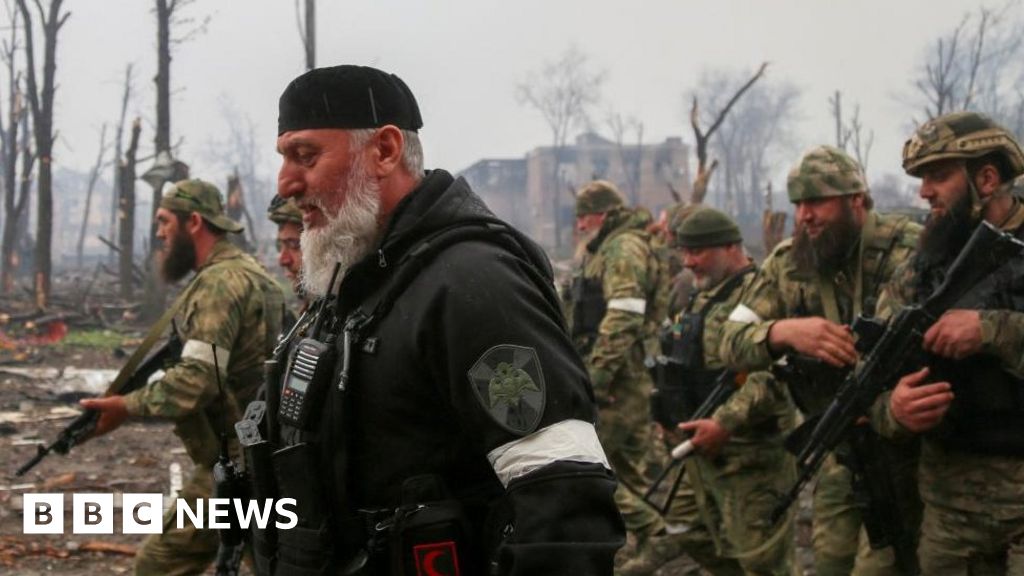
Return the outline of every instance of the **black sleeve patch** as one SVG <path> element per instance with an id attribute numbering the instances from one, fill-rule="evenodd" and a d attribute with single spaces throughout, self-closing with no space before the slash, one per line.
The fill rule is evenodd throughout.
<path id="1" fill-rule="evenodd" d="M 504 429 L 519 436 L 535 432 L 545 409 L 546 390 L 542 369 L 536 352 L 533 348 L 505 344 L 495 346 L 485 351 L 469 370 L 467 375 L 477 399 L 492 419 Z"/>

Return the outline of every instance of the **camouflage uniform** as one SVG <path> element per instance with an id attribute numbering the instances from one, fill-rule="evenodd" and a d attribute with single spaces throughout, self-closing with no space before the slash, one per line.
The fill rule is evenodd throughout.
<path id="1" fill-rule="evenodd" d="M 986 394 L 998 395 L 998 383 L 985 378 L 1001 371 L 1016 382 L 1018 413 L 1024 401 L 1019 392 L 1024 373 L 1024 311 L 1021 307 L 1022 292 L 1019 280 L 1003 294 L 1017 304 L 981 309 L 982 351 L 977 355 L 950 364 L 979 368 L 983 376 L 965 383 L 952 379 L 955 397 L 942 425 L 923 437 L 918 477 L 920 492 L 925 505 L 918 556 L 923 574 L 963 575 L 986 574 L 1024 574 L 1024 459 L 1018 446 L 1016 455 L 971 445 L 964 430 L 953 428 L 952 415 L 962 409 L 970 393 L 960 393 L 958 386 L 986 387 Z M 989 119 L 975 113 L 955 113 L 934 119 L 921 127 L 904 149 L 904 169 L 916 177 L 922 165 L 944 158 L 972 158 L 996 151 L 1007 157 L 1009 168 L 1017 174 L 1024 172 L 1024 155 L 1010 134 Z M 890 317 L 906 304 L 918 302 L 924 294 L 918 291 L 918 272 L 911 261 L 899 269 L 879 300 L 879 316 Z M 1007 183 L 1002 193 L 1015 196 L 1010 215 L 999 228 L 1024 238 L 1024 187 Z M 875 406 L 881 408 L 886 430 L 892 435 L 909 435 L 887 412 L 888 395 Z M 980 208 L 975 189 L 973 203 Z M 953 445 L 958 440 L 968 445 Z"/>
<path id="2" fill-rule="evenodd" d="M 788 397 L 780 387 L 768 385 L 768 373 L 760 372 L 753 375 L 710 417 L 730 433 L 730 439 L 714 459 L 699 456 L 686 461 L 687 472 L 665 519 L 668 535 L 654 538 L 640 556 L 623 567 L 623 574 L 636 575 L 652 573 L 666 561 L 686 552 L 712 574 L 797 575 L 792 514 L 776 526 L 769 521 L 771 512 L 781 494 L 795 481 L 794 460 L 782 446 L 784 434 L 795 425 L 795 412 Z M 755 267 L 751 265 L 711 288 L 696 293 L 687 311 L 703 315 L 702 349 L 704 356 L 704 369 L 717 373 L 725 368 L 717 352 L 726 318 L 753 283 Z M 728 245 L 742 240 L 738 227 L 725 214 L 706 208 L 705 213 L 718 217 L 675 222 L 677 245 L 689 247 Z M 695 231 L 710 240 L 699 244 L 690 234 Z M 729 223 L 728 229 L 710 229 L 719 222 Z"/>
<path id="3" fill-rule="evenodd" d="M 653 382 L 644 361 L 656 353 L 658 328 L 667 312 L 667 264 L 660 260 L 652 248 L 646 227 L 651 222 L 648 214 L 624 206 L 611 185 L 598 181 L 580 193 L 577 214 L 585 214 L 594 195 L 587 190 L 597 190 L 597 210 L 607 213 L 598 235 L 587 245 L 587 254 L 574 282 L 571 321 L 574 342 L 585 360 L 599 408 L 598 434 L 612 467 L 620 482 L 615 496 L 627 528 L 643 539 L 664 527 L 660 515 L 640 498 L 649 483 L 644 471 L 645 458 L 651 444 L 652 428 L 648 404 Z M 595 323 L 593 302 L 600 300 L 600 319 Z M 602 195 L 611 190 L 615 196 Z"/>
<path id="4" fill-rule="evenodd" d="M 284 225 L 291 224 L 297 225 L 300 232 L 304 227 L 301 211 L 293 198 L 286 199 L 276 194 L 268 207 L 267 214 L 268 219 L 278 225 L 279 229 Z M 294 311 L 290 310 L 286 311 L 283 329 L 285 333 L 293 326 L 298 317 L 308 308 L 309 300 L 301 284 L 294 282 L 293 287 L 298 303 Z M 279 236 L 277 248 L 279 252 L 279 263 L 281 263 L 280 256 L 282 249 Z"/>
<path id="5" fill-rule="evenodd" d="M 764 370 L 776 360 L 768 348 L 768 333 L 776 319 L 820 316 L 838 323 L 849 324 L 861 309 L 870 316 L 878 293 L 898 265 L 908 260 L 917 242 L 920 226 L 903 217 L 883 215 L 868 211 L 858 244 L 835 277 L 826 278 L 817 271 L 801 270 L 793 259 L 791 238 L 780 243 L 763 263 L 758 276 L 724 327 L 720 350 L 724 363 L 736 370 Z M 891 549 L 875 551 L 869 549 L 857 506 L 853 499 L 850 472 L 831 456 L 825 461 L 815 489 L 813 541 L 817 575 L 822 576 L 837 574 L 897 574 Z M 868 192 L 858 165 L 843 152 L 826 146 L 809 151 L 789 176 L 789 193 L 791 201 Z M 836 390 L 832 387 L 825 389 L 793 390 L 794 395 L 804 399 L 803 411 L 813 414 L 822 411 Z M 901 459 L 913 458 L 913 449 L 901 450 Z M 836 297 L 830 301 L 824 297 L 823 291 L 830 288 Z M 906 478 L 903 483 L 912 484 L 912 478 Z"/>
<path id="6" fill-rule="evenodd" d="M 222 237 L 213 247 L 207 259 L 186 288 L 185 299 L 177 309 L 174 325 L 184 345 L 180 361 L 169 368 L 161 379 L 125 397 L 126 408 L 131 416 L 166 418 L 174 421 L 176 434 L 182 441 L 196 469 L 179 494 L 195 509 L 197 499 L 212 497 L 212 468 L 218 457 L 219 436 L 223 431 L 233 440 L 233 423 L 241 418 L 241 408 L 253 399 L 262 381 L 262 363 L 269 356 L 280 330 L 284 304 L 281 289 L 253 258 L 243 252 Z M 217 531 L 208 529 L 196 530 L 187 521 L 182 530 L 177 530 L 173 505 L 165 515 L 163 533 L 149 536 L 136 556 L 136 574 L 164 575 L 201 573 L 213 561 L 219 542 Z M 224 393 L 222 399 L 214 371 L 214 353 L 211 344 L 216 344 L 216 358 Z M 180 184 L 166 194 L 173 195 L 179 188 L 202 199 L 201 194 Z M 237 441 L 232 440 L 231 451 L 237 458 Z"/>

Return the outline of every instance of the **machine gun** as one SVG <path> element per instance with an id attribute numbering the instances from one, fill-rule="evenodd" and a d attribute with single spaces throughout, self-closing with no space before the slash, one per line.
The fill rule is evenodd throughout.
<path id="1" fill-rule="evenodd" d="M 858 465 L 869 466 L 875 462 L 871 457 L 875 450 L 862 442 L 856 424 L 882 391 L 892 388 L 902 376 L 914 372 L 928 362 L 922 347 L 923 335 L 938 318 L 1010 260 L 1024 252 L 1024 242 L 1000 231 L 987 222 L 981 222 L 947 271 L 944 280 L 924 302 L 904 308 L 889 322 L 884 332 L 859 365 L 845 378 L 836 395 L 820 418 L 804 423 L 810 430 L 802 447 L 797 451 L 798 479 L 773 512 L 772 519 L 777 522 L 797 498 L 803 487 L 818 471 L 827 455 L 845 440 L 849 440 Z M 891 521 L 876 519 L 864 523 L 874 546 L 894 545 L 899 563 L 913 562 L 911 545 L 908 558 L 906 537 L 884 532 L 897 526 Z M 886 477 L 885 471 L 864 470 L 862 476 L 869 482 L 864 488 L 876 498 L 885 498 L 885 486 L 872 486 L 870 480 L 875 476 Z M 880 502 L 871 509 L 887 508 L 887 503 Z"/>
<path id="2" fill-rule="evenodd" d="M 173 326 L 168 339 L 161 345 L 152 350 L 133 370 L 128 370 L 134 363 L 131 358 L 107 389 L 103 396 L 122 395 L 144 387 L 152 374 L 164 367 L 166 363 L 180 358 L 183 345 Z M 85 410 L 59 433 L 56 439 L 48 445 L 39 445 L 35 456 L 16 471 L 15 476 L 21 476 L 30 470 L 52 452 L 67 454 L 72 448 L 86 439 L 94 430 L 100 414 L 97 410 Z"/>
<path id="3" fill-rule="evenodd" d="M 687 439 L 673 448 L 670 452 L 671 460 L 643 496 L 644 501 L 666 514 L 677 492 L 685 471 L 683 464 L 692 454 L 695 449 L 691 439 Z M 711 392 L 699 407 L 691 414 L 690 420 L 697 420 L 710 417 L 715 411 L 729 399 L 733 393 L 745 380 L 745 374 L 738 374 L 732 371 L 725 370 L 718 378 Z M 667 498 L 662 506 L 656 506 L 652 501 L 653 495 L 668 475 L 677 465 L 679 469 Z"/>

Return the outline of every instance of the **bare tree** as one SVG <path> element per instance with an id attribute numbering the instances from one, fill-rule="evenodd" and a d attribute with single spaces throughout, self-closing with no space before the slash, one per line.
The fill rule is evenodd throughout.
<path id="1" fill-rule="evenodd" d="M 157 55 L 158 59 L 157 74 L 154 81 L 156 85 L 156 122 L 154 138 L 154 157 L 159 158 L 162 153 L 170 157 L 172 152 L 171 121 L 171 81 L 170 77 L 172 53 L 173 47 L 184 43 L 205 32 L 209 22 L 208 16 L 198 21 L 192 17 L 184 15 L 182 10 L 195 0 L 156 0 L 157 32 Z M 159 204 L 161 191 L 159 186 L 155 186 L 152 192 L 153 199 L 151 206 L 149 244 L 151 250 L 157 244 L 155 214 Z M 173 36 L 172 31 L 178 33 Z"/>
<path id="2" fill-rule="evenodd" d="M 119 117 L 114 142 L 114 175 L 110 203 L 109 238 L 117 238 L 118 224 L 118 208 L 120 200 L 120 192 L 121 188 L 120 181 L 121 171 L 118 167 L 124 154 L 123 143 L 124 130 L 133 82 L 133 64 L 130 63 L 126 65 L 124 85 Z M 117 254 L 113 244 L 110 249 L 110 258 L 112 263 Z"/>
<path id="3" fill-rule="evenodd" d="M 631 203 L 635 205 L 639 203 L 639 188 L 641 168 L 643 157 L 643 140 L 644 124 L 634 117 L 625 118 L 621 114 L 610 112 L 607 117 L 607 124 L 612 133 L 616 146 L 617 153 L 622 169 L 627 192 Z M 636 142 L 634 146 L 629 145 L 624 141 L 628 132 L 632 132 L 636 137 Z"/>
<path id="4" fill-rule="evenodd" d="M 10 38 L 3 41 L 2 56 L 8 75 L 8 97 L 7 128 L 0 130 L 2 149 L 4 197 L 4 226 L 2 240 L 0 244 L 0 286 L 5 294 L 10 294 L 13 288 L 15 275 L 19 264 L 17 243 L 25 218 L 31 186 L 19 186 L 18 158 L 20 152 L 25 151 L 23 158 L 28 161 L 22 164 L 24 178 L 31 182 L 31 172 L 36 158 L 27 139 L 27 128 L 18 134 L 28 121 L 28 113 L 24 103 L 24 95 L 21 88 L 21 75 L 16 66 L 15 53 L 17 49 L 17 11 L 8 4 Z"/>
<path id="5" fill-rule="evenodd" d="M 764 209 L 762 215 L 762 242 L 765 255 L 769 254 L 784 237 L 785 228 L 787 216 L 786 212 L 774 211 L 773 206 L 773 194 L 771 181 L 769 181 L 766 188 L 764 199 Z"/>
<path id="6" fill-rule="evenodd" d="M 1024 126 L 1024 49 L 1019 31 L 1022 25 L 1019 0 L 1010 0 L 998 8 L 982 7 L 973 12 L 967 12 L 955 27 L 938 38 L 925 54 L 912 83 L 914 94 L 914 107 L 927 119 L 960 110 L 976 110 L 991 115 L 1019 134 Z M 918 115 L 915 124 L 922 119 Z"/>
<path id="7" fill-rule="evenodd" d="M 135 207 L 136 158 L 141 129 L 140 119 L 136 118 L 132 124 L 129 147 L 123 158 L 118 158 L 118 175 L 116 179 L 118 183 L 119 211 L 118 209 L 119 225 L 118 243 L 120 247 L 119 254 L 119 277 L 121 297 L 129 300 L 133 294 Z"/>
<path id="8" fill-rule="evenodd" d="M 851 118 L 847 121 L 843 116 L 841 104 L 841 92 L 837 90 L 829 100 L 829 104 L 832 112 L 836 130 L 836 147 L 849 152 L 851 146 L 853 154 L 865 173 L 867 172 L 867 165 L 874 139 L 874 131 L 870 129 L 865 136 L 865 128 L 860 119 L 860 105 L 856 104 Z"/>
<path id="9" fill-rule="evenodd" d="M 299 34 L 304 50 L 306 70 L 312 70 L 316 65 L 316 0 L 302 0 L 304 4 L 304 11 L 300 7 L 300 0 L 296 0 L 295 5 L 296 17 Z"/>
<path id="10" fill-rule="evenodd" d="M 736 103 L 763 75 L 769 63 L 764 62 L 753 76 L 735 92 L 715 116 L 706 132 L 700 128 L 700 115 L 697 95 L 692 96 L 692 104 L 690 112 L 690 122 L 695 136 L 698 165 L 690 200 L 691 204 L 701 204 L 704 200 L 711 177 L 717 165 L 717 160 L 708 165 L 707 144 L 713 134 L 719 129 L 729 112 Z"/>
<path id="11" fill-rule="evenodd" d="M 95 162 L 90 172 L 86 193 L 86 198 L 82 221 L 76 249 L 77 265 L 80 269 L 83 265 L 83 258 L 84 244 L 90 218 L 92 201 L 95 186 L 101 172 L 107 164 L 104 160 L 106 154 L 109 147 L 106 141 L 107 124 L 105 122 L 101 128 L 99 151 Z"/>
<path id="12" fill-rule="evenodd" d="M 50 0 L 48 8 L 44 8 L 41 0 L 34 0 L 42 29 L 44 44 L 42 77 L 42 88 L 38 87 L 35 62 L 32 16 L 25 0 L 17 0 L 24 26 L 27 88 L 27 94 L 33 121 L 34 138 L 39 159 L 37 194 L 37 227 L 35 257 L 35 276 L 34 289 L 37 305 L 42 308 L 46 306 L 50 291 L 53 206 L 52 193 L 52 154 L 53 144 L 56 139 L 53 126 L 57 41 L 59 30 L 66 22 L 71 12 L 62 12 L 62 0 Z"/>
<path id="13" fill-rule="evenodd" d="M 230 100 L 221 99 L 221 116 L 225 121 L 224 138 L 212 140 L 207 143 L 205 157 L 214 160 L 223 171 L 230 172 L 237 178 L 240 189 L 244 191 L 246 211 L 239 214 L 247 219 L 246 230 L 250 240 L 254 245 L 258 246 L 265 221 L 261 219 L 252 219 L 248 206 L 266 207 L 274 194 L 271 182 L 272 176 L 267 170 L 267 165 L 261 152 L 264 148 L 262 140 L 258 135 L 259 131 L 251 116 L 241 110 Z"/>
<path id="14" fill-rule="evenodd" d="M 717 202 L 728 212 L 747 224 L 760 220 L 764 204 L 763 192 L 766 186 L 768 175 L 783 162 L 788 162 L 795 138 L 794 127 L 800 92 L 794 85 L 784 82 L 766 82 L 750 86 L 748 95 L 734 104 L 729 115 L 718 125 L 718 135 L 710 144 L 710 150 L 721 160 L 723 175 L 714 188 L 725 195 Z M 728 103 L 724 100 L 747 78 L 748 74 L 713 71 L 704 74 L 695 96 L 715 109 Z"/>
<path id="15" fill-rule="evenodd" d="M 545 63 L 540 70 L 532 73 L 516 87 L 516 96 L 519 102 L 532 108 L 541 114 L 550 131 L 554 161 L 551 174 L 550 193 L 555 248 L 559 250 L 563 246 L 561 214 L 562 196 L 558 191 L 562 189 L 560 170 L 563 153 L 573 132 L 589 122 L 591 109 L 598 103 L 605 76 L 602 71 L 591 71 L 588 57 L 572 45 L 557 60 Z"/>

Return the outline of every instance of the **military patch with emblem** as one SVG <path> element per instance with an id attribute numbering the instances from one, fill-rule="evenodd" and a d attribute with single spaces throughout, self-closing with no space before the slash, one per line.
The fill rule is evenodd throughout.
<path id="1" fill-rule="evenodd" d="M 484 352 L 467 373 L 475 394 L 487 413 L 504 429 L 515 434 L 529 434 L 536 430 L 542 416 L 545 405 L 545 384 L 540 362 L 534 349 L 515 345 L 497 345 Z"/>

